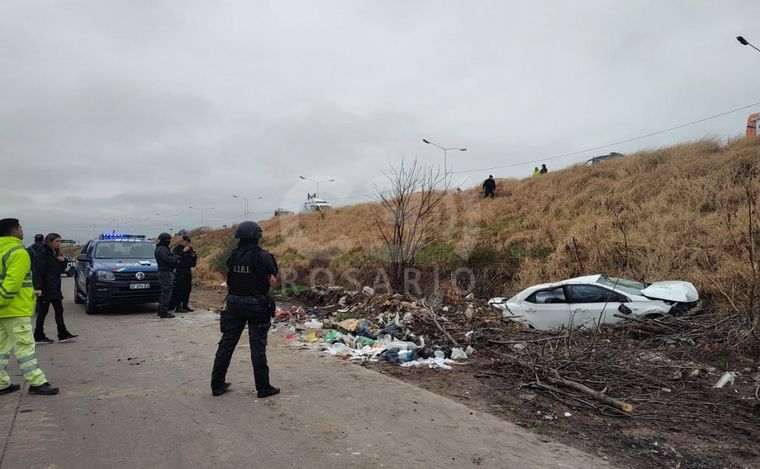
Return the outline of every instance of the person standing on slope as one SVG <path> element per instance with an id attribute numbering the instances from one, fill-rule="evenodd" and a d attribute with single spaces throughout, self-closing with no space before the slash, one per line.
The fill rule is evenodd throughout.
<path id="1" fill-rule="evenodd" d="M 493 199 L 495 195 L 496 183 L 492 175 L 489 175 L 489 178 L 485 180 L 483 184 L 484 194 L 484 198 L 488 198 L 489 196 Z"/>

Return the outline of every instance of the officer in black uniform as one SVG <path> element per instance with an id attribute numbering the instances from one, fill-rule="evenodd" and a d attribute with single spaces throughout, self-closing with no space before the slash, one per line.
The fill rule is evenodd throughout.
<path id="1" fill-rule="evenodd" d="M 189 299 L 192 289 L 192 268 L 196 267 L 197 261 L 197 256 L 191 245 L 191 238 L 187 235 L 183 235 L 181 243 L 174 248 L 172 252 L 180 257 L 180 261 L 175 270 L 175 283 L 172 294 L 172 297 L 168 307 L 169 311 L 175 310 L 179 313 L 185 313 L 194 311 L 189 305 Z"/>
<path id="2" fill-rule="evenodd" d="M 485 193 L 484 198 L 488 198 L 489 197 L 494 198 L 496 186 L 496 182 L 493 178 L 493 175 L 489 175 L 489 178 L 484 181 L 483 185 L 484 193 Z"/>
<path id="3" fill-rule="evenodd" d="M 227 262 L 228 272 L 227 276 L 228 294 L 226 302 L 226 310 L 221 313 L 220 324 L 222 335 L 214 362 L 211 381 L 212 395 L 217 396 L 224 394 L 231 384 L 225 381 L 226 375 L 233 353 L 245 326 L 248 325 L 254 379 L 258 397 L 265 398 L 279 393 L 280 389 L 270 384 L 266 353 L 267 334 L 275 311 L 275 301 L 268 295 L 270 285 L 275 284 L 278 267 L 272 255 L 258 245 L 263 232 L 257 223 L 250 221 L 244 221 L 237 228 L 235 236 L 239 241 L 238 247 L 232 252 Z"/>
<path id="4" fill-rule="evenodd" d="M 169 310 L 169 304 L 171 300 L 174 280 L 174 271 L 180 261 L 180 256 L 173 254 L 169 248 L 171 237 L 169 233 L 164 232 L 159 235 L 157 245 L 155 251 L 155 258 L 157 262 L 158 269 L 158 273 L 161 289 L 158 314 L 159 318 L 174 318 L 175 316 Z"/>

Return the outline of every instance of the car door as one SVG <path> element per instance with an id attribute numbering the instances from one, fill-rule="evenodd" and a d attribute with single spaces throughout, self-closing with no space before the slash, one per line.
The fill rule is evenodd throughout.
<path id="1" fill-rule="evenodd" d="M 93 242 L 88 242 L 83 248 L 79 255 L 77 256 L 75 266 L 75 280 L 78 291 L 84 294 L 87 294 L 87 287 L 86 282 L 89 271 L 90 261 Z"/>
<path id="2" fill-rule="evenodd" d="M 575 285 L 566 285 L 571 315 L 572 327 L 593 328 L 595 324 L 604 323 L 613 323 L 621 320 L 614 317 L 621 303 L 628 301 L 628 298 L 623 295 L 608 289 L 596 285 L 580 284 Z"/>
<path id="3" fill-rule="evenodd" d="M 537 291 L 527 297 L 520 305 L 523 314 L 526 320 L 535 328 L 541 330 L 556 329 L 561 327 L 567 323 L 570 316 L 570 306 L 567 301 L 565 293 L 562 286 L 558 286 Z"/>

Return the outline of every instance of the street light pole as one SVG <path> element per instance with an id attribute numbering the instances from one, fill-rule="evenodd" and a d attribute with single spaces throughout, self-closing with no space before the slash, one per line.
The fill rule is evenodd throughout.
<path id="1" fill-rule="evenodd" d="M 450 150 L 466 151 L 468 148 L 452 147 L 444 147 L 433 142 L 429 140 L 423 138 L 423 143 L 430 144 L 444 151 L 444 177 L 446 177 L 448 173 L 447 160 L 447 151 Z"/>
<path id="2" fill-rule="evenodd" d="M 319 184 L 321 183 L 334 182 L 335 180 L 336 179 L 323 180 L 319 180 L 319 181 L 308 178 L 303 176 L 299 176 L 300 179 L 306 180 L 312 182 L 316 184 L 316 192 L 315 194 L 317 198 L 319 195 Z"/>
<path id="3" fill-rule="evenodd" d="M 164 217 L 165 218 L 166 228 L 169 229 L 169 221 L 168 223 L 169 217 L 179 216 L 177 215 L 179 214 L 167 215 L 159 213 L 156 213 L 154 214 L 160 217 Z"/>
<path id="4" fill-rule="evenodd" d="M 760 49 L 747 41 L 743 36 L 737 36 L 736 38 L 740 44 L 747 46 L 747 45 L 753 48 L 759 52 L 760 52 Z"/>
<path id="5" fill-rule="evenodd" d="M 254 198 L 248 198 L 233 194 L 233 198 L 241 199 L 244 200 L 245 208 L 245 212 L 244 216 L 245 220 L 248 220 L 248 215 L 249 211 L 248 209 L 250 200 L 259 200 L 263 198 L 263 196 L 259 196 Z"/>
<path id="6" fill-rule="evenodd" d="M 213 207 L 207 208 L 199 207 L 189 206 L 190 209 L 199 210 L 200 212 L 200 227 L 202 227 L 204 226 L 203 221 L 203 216 L 204 210 L 211 210 L 215 209 Z"/>

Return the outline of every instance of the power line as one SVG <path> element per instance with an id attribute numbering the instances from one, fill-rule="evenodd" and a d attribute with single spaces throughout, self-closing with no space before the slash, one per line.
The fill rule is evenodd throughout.
<path id="1" fill-rule="evenodd" d="M 760 101 L 752 104 L 693 121 L 643 135 L 586 149 L 558 155 L 537 159 L 485 168 L 465 170 L 453 171 L 448 173 L 462 173 L 486 171 L 496 169 L 519 166 L 529 164 L 559 159 L 601 149 L 650 137 L 693 125 L 730 114 L 736 112 L 754 107 L 760 105 Z"/>

